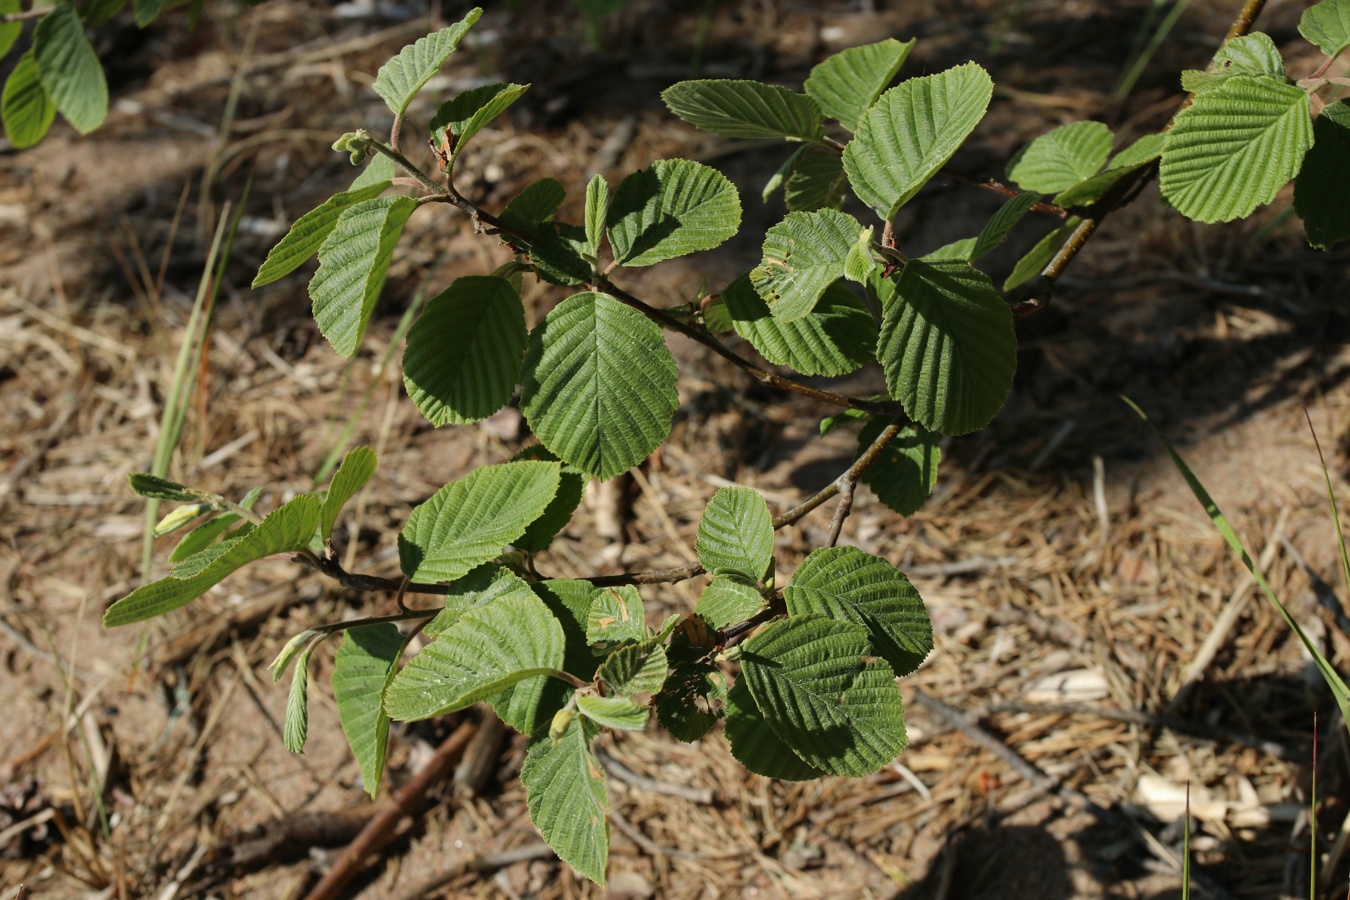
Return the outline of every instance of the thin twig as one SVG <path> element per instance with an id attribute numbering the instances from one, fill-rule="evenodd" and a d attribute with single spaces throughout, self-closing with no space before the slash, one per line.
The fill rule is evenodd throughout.
<path id="1" fill-rule="evenodd" d="M 338 858 L 333 866 L 307 895 L 307 900 L 335 900 L 343 895 L 344 888 L 361 870 L 366 859 L 389 841 L 397 825 L 404 817 L 412 814 L 416 805 L 430 788 L 442 781 L 452 770 L 476 730 L 475 724 L 466 722 L 458 727 L 438 748 L 434 756 L 407 784 L 396 793 L 392 801 L 364 827 L 359 835 Z"/>
<path id="2" fill-rule="evenodd" d="M 842 474 L 827 486 L 799 505 L 777 517 L 773 521 L 773 527 L 777 529 L 794 524 L 835 496 L 841 493 L 845 485 L 855 486 L 864 473 L 881 455 L 903 428 L 904 415 L 897 415 L 891 423 L 887 425 L 862 455 Z"/>
<path id="3" fill-rule="evenodd" d="M 1010 198 L 1019 196 L 1020 192 L 1016 189 L 995 179 L 991 178 L 980 180 L 943 167 L 937 173 L 960 183 L 986 190 Z M 1030 207 L 1030 211 L 1051 214 L 1063 219 L 1069 216 L 1068 210 L 1055 204 L 1047 202 L 1039 202 Z"/>

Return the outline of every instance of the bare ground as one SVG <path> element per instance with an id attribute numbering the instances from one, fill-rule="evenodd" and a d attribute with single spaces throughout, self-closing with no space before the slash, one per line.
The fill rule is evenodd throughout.
<path id="1" fill-rule="evenodd" d="M 1307 252 L 1282 200 L 1242 225 L 1205 228 L 1180 221 L 1149 193 L 1108 222 L 1047 310 L 1020 322 L 1019 381 L 1006 410 L 988 431 L 948 443 L 940 487 L 921 513 L 901 521 L 864 492 L 844 536 L 912 574 L 935 619 L 937 652 L 903 684 L 911 746 L 894 766 L 866 779 L 787 784 L 745 774 L 718 736 L 692 747 L 657 733 L 605 737 L 605 752 L 637 777 L 614 777 L 610 894 L 631 897 L 1178 897 L 1183 795 L 1189 784 L 1196 871 L 1220 897 L 1306 896 L 1313 716 L 1321 713 L 1317 819 L 1330 897 L 1347 878 L 1345 729 L 1295 641 L 1231 556 L 1152 438 L 1115 395 L 1131 395 L 1179 444 L 1293 611 L 1343 663 L 1346 621 L 1326 608 L 1338 581 L 1334 533 L 1305 403 L 1342 492 L 1347 441 L 1346 255 Z M 165 392 L 213 227 L 252 185 L 173 476 L 234 496 L 264 484 L 266 505 L 308 488 L 351 416 L 350 442 L 377 447 L 381 470 L 341 524 L 338 543 L 361 571 L 394 572 L 394 536 L 411 506 L 473 466 L 506 459 L 528 440 L 509 411 L 483 427 L 431 430 L 403 395 L 397 364 L 381 365 L 409 298 L 506 258 L 449 212 L 414 218 L 360 356 L 345 366 L 314 331 L 300 275 L 258 292 L 246 287 L 257 264 L 288 223 L 352 177 L 328 145 L 342 130 L 388 123 L 368 85 L 379 63 L 427 28 L 425 19 L 347 19 L 325 6 L 275 0 L 252 11 L 223 7 L 190 31 L 180 14 L 142 34 L 111 28 L 101 34 L 116 106 L 106 127 L 85 140 L 60 127 L 37 150 L 0 154 L 0 556 L 0 888 L 43 897 L 285 897 L 303 893 L 370 812 L 328 693 L 331 647 L 311 663 L 310 740 L 304 757 L 285 753 L 279 734 L 286 694 L 267 677 L 267 663 L 290 635 L 311 624 L 386 610 L 391 599 L 352 594 L 280 560 L 245 569 L 187 609 L 141 628 L 103 632 L 101 610 L 139 582 L 143 504 L 126 489 L 125 473 L 149 467 Z M 706 74 L 798 81 L 827 51 L 892 35 L 921 38 L 910 74 L 973 58 L 990 68 L 1002 93 L 957 168 L 985 177 L 1044 127 L 1079 118 L 1112 120 L 1123 139 L 1160 126 L 1177 99 L 1173 72 L 1205 62 L 1235 2 L 1190 11 L 1124 108 L 1109 96 L 1146 3 L 960 3 L 820 4 L 726 1 L 699 42 L 697 7 L 644 1 L 604 25 L 597 55 L 564 7 L 528 3 L 490 12 L 476 30 L 494 37 L 461 53 L 431 90 L 444 96 L 482 79 L 535 83 L 520 107 L 475 141 L 460 187 L 494 208 L 535 177 L 559 177 L 575 200 L 595 168 L 615 179 L 655 158 L 685 154 L 719 166 L 741 186 L 750 234 L 713 254 L 643 272 L 633 289 L 661 304 L 696 299 L 702 274 L 715 289 L 755 260 L 754 231 L 782 213 L 756 197 L 783 150 L 729 145 L 674 123 L 655 99 L 701 52 Z M 824 409 L 767 390 L 697 348 L 676 343 L 684 407 L 670 440 L 616 500 L 593 487 L 581 515 L 539 565 L 560 576 L 687 563 L 701 506 L 727 480 L 759 488 L 778 510 L 811 493 L 848 465 L 852 434 L 813 438 Z M 365 896 L 597 896 L 551 856 L 489 867 L 423 893 L 409 893 L 456 864 L 536 842 L 517 779 L 522 744 L 511 738 L 474 745 L 482 774 L 448 779 L 350 891 Z M 998 198 L 939 182 L 908 209 L 900 240 L 920 251 L 977 231 Z M 456 723 L 395 728 L 386 788 L 405 785 Z M 780 568 L 788 572 L 829 530 L 822 516 L 779 536 Z M 1304 63 L 1294 31 L 1300 4 L 1271 2 L 1262 26 Z M 1230 608 L 1235 615 L 1194 688 L 1174 701 L 1200 648 Z M 698 582 L 645 591 L 658 612 L 691 609 Z M 560 297 L 553 289 L 530 288 L 532 314 Z M 843 388 L 861 394 L 879 386 L 861 376 Z M 1034 233 L 994 262 L 1006 269 Z"/>

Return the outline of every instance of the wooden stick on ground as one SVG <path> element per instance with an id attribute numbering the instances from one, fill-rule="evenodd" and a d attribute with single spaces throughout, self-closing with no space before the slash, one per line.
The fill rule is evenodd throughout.
<path id="1" fill-rule="evenodd" d="M 477 729 L 474 724 L 466 722 L 457 728 L 440 746 L 431 760 L 404 787 L 397 791 L 391 803 L 371 820 L 307 896 L 307 900 L 336 900 L 343 895 L 343 888 L 362 870 L 365 859 L 390 840 L 397 825 L 406 816 L 411 814 L 414 807 L 430 788 L 448 776 Z"/>

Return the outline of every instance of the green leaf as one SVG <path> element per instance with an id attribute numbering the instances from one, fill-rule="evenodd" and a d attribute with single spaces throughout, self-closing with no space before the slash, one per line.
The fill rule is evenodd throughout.
<path id="1" fill-rule="evenodd" d="M 1304 11 L 1300 19 L 1299 32 L 1304 38 L 1318 47 L 1329 56 L 1335 56 L 1350 46 L 1350 0 L 1323 0 Z"/>
<path id="2" fill-rule="evenodd" d="M 348 192 L 360 191 L 382 182 L 392 182 L 396 175 L 394 164 L 390 158 L 380 153 L 375 153 L 367 163 L 361 174 L 356 177 L 348 188 Z"/>
<path id="3" fill-rule="evenodd" d="M 134 12 L 136 24 L 142 29 L 155 20 L 165 6 L 166 0 L 134 0 Z"/>
<path id="4" fill-rule="evenodd" d="M 844 167 L 855 194 L 887 221 L 946 163 L 983 118 L 992 94 L 993 84 L 987 73 L 973 62 L 930 76 L 908 79 L 885 93 L 861 120 L 855 137 L 844 150 Z"/>
<path id="5" fill-rule="evenodd" d="M 1350 238 L 1350 156 L 1350 104 L 1343 100 L 1325 107 L 1314 125 L 1315 143 L 1306 155 L 1295 183 L 1294 203 L 1296 212 L 1303 219 L 1309 243 L 1322 249 L 1330 249 L 1336 242 Z"/>
<path id="6" fill-rule="evenodd" d="M 229 551 L 254 529 L 253 523 L 246 523 L 228 534 L 216 543 L 183 559 L 172 567 L 169 574 L 171 579 L 188 579 L 194 577 L 219 558 Z"/>
<path id="7" fill-rule="evenodd" d="M 531 522 L 539 518 L 557 493 L 560 481 L 560 467 L 557 463 L 526 461 L 480 467 L 462 479 L 448 483 L 426 501 L 414 509 L 399 537 L 399 554 L 403 574 L 415 581 L 451 581 L 500 554 L 504 546 L 519 538 Z"/>
<path id="8" fill-rule="evenodd" d="M 857 240 L 846 257 L 844 268 L 844 277 L 849 280 L 864 285 L 868 283 L 877 266 L 872 254 L 872 238 L 874 230 L 873 226 L 869 226 L 862 229 L 858 236 Z"/>
<path id="9" fill-rule="evenodd" d="M 831 774 L 857 777 L 869 774 L 888 764 L 906 745 L 902 703 L 890 665 L 874 654 L 865 627 L 813 615 L 793 617 L 771 624 L 742 644 L 742 679 L 771 729 L 795 754 L 810 765 Z"/>
<path id="10" fill-rule="evenodd" d="M 82 18 L 87 28 L 93 28 L 106 23 L 118 15 L 126 5 L 126 0 L 93 0 L 82 7 Z"/>
<path id="11" fill-rule="evenodd" d="M 976 238 L 954 242 L 924 256 L 924 260 L 959 260 L 972 262 L 995 249 L 1003 243 L 1012 230 L 1041 199 L 1037 193 L 1026 192 L 1009 198 L 989 220 Z"/>
<path id="12" fill-rule="evenodd" d="M 528 336 L 521 297 L 508 280 L 494 276 L 466 276 L 456 279 L 444 292 L 433 298 L 409 332 L 403 357 L 404 383 L 410 398 L 433 425 L 462 424 L 481 420 L 500 410 L 513 396 Z"/>
<path id="13" fill-rule="evenodd" d="M 478 20 L 482 10 L 475 7 L 460 22 L 432 33 L 407 46 L 381 67 L 372 87 L 395 114 L 401 117 L 416 94 L 439 70 L 453 52 L 468 29 Z"/>
<path id="14" fill-rule="evenodd" d="M 643 693 L 655 694 L 661 690 L 668 672 L 668 659 L 664 645 L 659 637 L 637 644 L 625 644 L 612 652 L 599 667 L 596 678 L 605 683 L 617 695 L 631 698 Z"/>
<path id="15" fill-rule="evenodd" d="M 578 710 L 585 716 L 600 726 L 618 730 L 643 731 L 649 715 L 648 709 L 622 697 L 603 697 L 582 695 L 577 698 Z"/>
<path id="16" fill-rule="evenodd" d="M 1213 86 L 1234 75 L 1267 75 L 1283 80 L 1285 76 L 1284 62 L 1274 42 L 1265 34 L 1258 32 L 1228 40 L 1220 49 L 1206 71 L 1184 70 L 1181 77 L 1183 89 L 1189 92 L 1197 92 Z"/>
<path id="17" fill-rule="evenodd" d="M 324 496 L 321 512 L 320 534 L 324 541 L 330 538 L 337 518 L 345 504 L 365 486 L 376 470 L 377 460 L 375 452 L 368 447 L 361 446 L 348 452 L 334 475 Z"/>
<path id="18" fill-rule="evenodd" d="M 343 359 L 354 355 L 380 294 L 401 231 L 418 204 L 413 198 L 399 196 L 386 196 L 362 201 L 346 209 L 319 249 L 320 266 L 308 285 L 315 319 L 321 332 Z"/>
<path id="19" fill-rule="evenodd" d="M 811 313 L 794 321 L 784 321 L 774 317 L 761 297 L 754 291 L 748 276 L 741 276 L 724 290 L 722 296 L 736 331 L 752 345 L 770 363 L 790 367 L 802 374 L 836 376 L 850 373 L 873 361 L 878 329 L 862 300 L 845 286 L 837 282 L 827 287 Z"/>
<path id="20" fill-rule="evenodd" d="M 1139 138 L 1115 155 L 1110 162 L 1110 169 L 1122 168 L 1153 161 L 1161 156 L 1165 141 L 1165 135 L 1161 133 L 1150 133 Z"/>
<path id="21" fill-rule="evenodd" d="M 307 668 L 310 656 L 318 642 L 312 644 L 301 654 L 294 671 L 289 691 L 283 726 L 283 742 L 289 752 L 303 754 L 307 735 L 308 720 L 307 715 Z"/>
<path id="22" fill-rule="evenodd" d="M 434 636 L 450 629 L 467 610 L 480 606 L 485 606 L 503 597 L 512 595 L 523 596 L 532 593 L 530 585 L 512 571 L 494 563 L 486 563 L 448 584 L 444 608 L 423 627 L 423 634 Z"/>
<path id="23" fill-rule="evenodd" d="M 846 49 L 827 58 L 813 68 L 804 85 L 806 93 L 817 101 L 824 114 L 837 120 L 850 131 L 856 131 L 863 116 L 895 77 L 916 44 L 915 39 L 902 43 L 893 39 L 887 39 L 880 42 Z"/>
<path id="24" fill-rule="evenodd" d="M 602 886 L 605 882 L 609 841 L 607 817 L 609 805 L 602 767 L 590 750 L 584 722 L 575 718 L 557 741 L 544 736 L 531 742 L 520 775 L 524 787 L 531 820 L 547 844 L 579 874 Z"/>
<path id="25" fill-rule="evenodd" d="M 786 207 L 790 211 L 808 212 L 823 209 L 838 209 L 844 201 L 846 181 L 841 153 L 831 148 L 812 145 L 805 147 L 784 186 Z"/>
<path id="26" fill-rule="evenodd" d="M 589 645 L 586 632 L 591 602 L 597 590 L 590 582 L 570 579 L 551 579 L 534 584 L 534 590 L 562 625 L 566 641 L 564 668 L 568 673 L 584 680 L 591 680 L 598 666 L 598 660 Z"/>
<path id="27" fill-rule="evenodd" d="M 814 550 L 802 563 L 783 592 L 790 617 L 818 613 L 836 620 L 855 623 L 867 629 L 872 646 L 890 665 L 895 675 L 903 676 L 915 671 L 934 647 L 931 622 L 920 595 L 907 578 L 886 560 L 852 547 L 830 547 Z"/>
<path id="28" fill-rule="evenodd" d="M 261 524 L 251 530 L 198 572 L 187 578 L 168 577 L 146 584 L 114 603 L 104 615 L 104 627 L 113 627 L 152 618 L 183 606 L 246 564 L 270 555 L 301 550 L 307 546 L 320 522 L 320 501 L 313 494 L 303 494 L 270 513 Z"/>
<path id="29" fill-rule="evenodd" d="M 138 495 L 151 499 L 196 503 L 203 498 L 202 492 L 187 488 L 181 484 L 147 473 L 133 473 L 127 477 L 132 490 Z"/>
<path id="30" fill-rule="evenodd" d="M 1201 222 L 1227 221 L 1249 215 L 1257 206 L 1270 202 L 1284 185 L 1296 175 L 1313 138 L 1309 96 L 1302 89 L 1273 78 L 1234 76 L 1196 95 L 1192 104 L 1178 114 L 1166 135 L 1160 170 L 1160 188 L 1164 199 L 1185 216 Z"/>
<path id="31" fill-rule="evenodd" d="M 765 599 L 756 587 L 730 575 L 718 575 L 706 586 L 695 607 L 694 613 L 703 617 L 716 628 L 722 629 L 747 620 L 767 605 Z"/>
<path id="32" fill-rule="evenodd" d="M 507 228 L 524 233 L 528 237 L 532 237 L 540 224 L 551 219 L 565 200 L 566 193 L 561 183 L 554 178 L 543 178 L 526 187 L 507 204 L 499 218 Z"/>
<path id="33" fill-rule="evenodd" d="M 216 504 L 208 501 L 195 504 L 178 507 L 163 517 L 152 529 L 153 536 L 158 537 L 171 533 L 199 517 L 216 509 Z"/>
<path id="34" fill-rule="evenodd" d="M 900 402 L 911 419 L 931 431 L 955 435 L 984 428 L 1001 408 L 1012 385 L 1017 349 L 1011 312 L 985 274 L 963 262 L 914 260 L 906 265 L 896 284 L 897 298 L 885 312 L 877 349 L 891 395 Z"/>
<path id="35" fill-rule="evenodd" d="M 33 51 L 43 86 L 57 109 L 79 133 L 87 134 L 102 124 L 108 112 L 108 87 L 102 67 L 77 12 L 70 2 L 61 2 L 39 21 L 35 29 Z"/>
<path id="36" fill-rule="evenodd" d="M 792 173 L 799 160 L 812 145 L 805 145 L 797 148 L 792 153 L 782 164 L 762 189 L 761 196 L 762 201 L 767 203 L 772 194 L 783 186 L 784 182 Z"/>
<path id="37" fill-rule="evenodd" d="M 824 777 L 826 773 L 806 763 L 771 728 L 749 691 L 745 678 L 740 678 L 732 687 L 727 697 L 725 733 L 733 756 L 750 771 L 766 777 L 790 781 L 806 781 Z"/>
<path id="38" fill-rule="evenodd" d="M 55 117 L 56 107 L 41 83 L 39 70 L 32 49 L 20 56 L 4 85 L 3 94 L 0 98 L 0 114 L 3 118 L 4 128 L 14 149 L 28 148 L 39 142 L 49 129 Z"/>
<path id="39" fill-rule="evenodd" d="M 1009 291 L 1038 276 L 1045 266 L 1049 264 L 1064 243 L 1082 221 L 1080 217 L 1072 216 L 1040 240 L 1018 261 L 1009 277 L 1004 281 L 1003 290 Z"/>
<path id="40" fill-rule="evenodd" d="M 1064 125 L 1036 138 L 1014 158 L 1008 169 L 1008 177 L 1024 190 L 1042 193 L 1058 193 L 1094 175 L 1106 162 L 1110 154 L 1113 141 L 1112 132 L 1105 124 L 1093 121 L 1082 121 Z"/>
<path id="41" fill-rule="evenodd" d="M 568 223 L 544 222 L 533 228 L 530 255 L 537 275 L 543 280 L 557 285 L 572 287 L 583 285 L 592 277 L 595 267 L 587 257 L 589 251 L 584 228 Z"/>
<path id="42" fill-rule="evenodd" d="M 440 106 L 429 123 L 433 146 L 439 148 L 448 142 L 451 151 L 447 170 L 451 169 L 462 150 L 477 133 L 506 110 L 528 89 L 530 85 L 492 83 L 468 90 Z"/>
<path id="43" fill-rule="evenodd" d="M 532 522 L 521 537 L 513 542 L 514 546 L 528 553 L 537 553 L 547 548 L 554 538 L 570 521 L 583 500 L 588 479 L 580 469 L 563 463 L 559 489 L 554 499 L 539 518 Z M 512 459 L 517 460 L 530 460 L 559 461 L 555 455 L 540 443 L 525 448 Z"/>
<path id="44" fill-rule="evenodd" d="M 684 81 L 671 86 L 661 93 L 662 99 L 673 113 L 691 124 L 727 137 L 816 141 L 823 137 L 822 112 L 815 100 L 782 87 L 753 81 L 716 79 Z"/>
<path id="45" fill-rule="evenodd" d="M 277 683 L 295 657 L 310 644 L 321 633 L 310 628 L 293 636 L 276 656 L 269 669 L 273 684 Z"/>
<path id="46" fill-rule="evenodd" d="M 275 281 L 292 272 L 319 250 L 336 226 L 343 213 L 356 204 L 375 198 L 391 185 L 389 180 L 381 180 L 360 188 L 337 194 L 296 221 L 286 235 L 272 248 L 253 281 L 252 287 L 257 288 Z"/>
<path id="47" fill-rule="evenodd" d="M 772 559 L 774 546 L 774 533 L 771 514 L 762 495 L 751 488 L 727 487 L 717 491 L 703 512 L 696 537 L 696 549 L 701 564 L 712 574 L 736 574 L 756 582 L 763 578 Z"/>
<path id="48" fill-rule="evenodd" d="M 534 433 L 553 453 L 584 472 L 605 480 L 641 462 L 669 433 L 678 402 L 676 387 L 678 372 L 659 325 L 607 294 L 587 292 L 574 294 L 549 313 L 531 332 L 522 377 L 521 407 Z"/>
<path id="49" fill-rule="evenodd" d="M 689 662 L 676 665 L 669 674 L 661 690 L 653 700 L 660 723 L 677 739 L 687 743 L 698 741 L 708 734 L 721 716 L 726 703 L 727 691 L 725 679 L 716 666 L 703 663 Z"/>
<path id="50" fill-rule="evenodd" d="M 644 606 L 639 593 L 634 585 L 598 589 L 593 596 L 587 617 L 586 634 L 588 643 L 602 649 L 628 642 L 638 643 L 646 638 Z"/>
<path id="51" fill-rule="evenodd" d="M 464 612 L 450 629 L 440 634 L 395 676 L 385 695 L 384 708 L 391 718 L 402 720 L 426 719 L 462 709 L 480 700 L 484 700 L 526 679 L 560 670 L 563 661 L 564 639 L 561 624 L 534 594 L 511 593 L 484 606 L 476 606 Z"/>
<path id="52" fill-rule="evenodd" d="M 360 768 L 363 785 L 373 800 L 377 796 L 384 764 L 390 720 L 383 708 L 383 696 L 397 670 L 396 665 L 406 641 L 392 623 L 349 629 L 336 655 L 331 681 L 341 726 Z"/>
<path id="53" fill-rule="evenodd" d="M 862 229 L 852 216 L 833 210 L 821 210 L 808 213 L 789 213 L 785 219 L 766 232 L 761 263 L 750 274 L 751 282 L 776 319 L 792 321 L 808 315 L 827 288 L 844 276 L 846 260 Z"/>
<path id="54" fill-rule="evenodd" d="M 610 201 L 608 183 L 603 175 L 597 171 L 592 177 L 587 186 L 586 194 L 585 221 L 586 238 L 589 243 L 592 257 L 598 254 L 603 240 Z"/>
<path id="55" fill-rule="evenodd" d="M 169 563 L 178 563 L 211 545 L 234 524 L 241 520 L 241 516 L 235 513 L 221 513 L 191 530 L 182 538 L 169 557 Z M 239 505 L 243 508 L 251 510 L 262 492 L 262 488 L 252 488 Z"/>
<path id="56" fill-rule="evenodd" d="M 908 425 L 891 442 L 863 475 L 862 480 L 885 505 L 902 516 L 912 516 L 923 505 L 937 481 L 941 452 L 937 436 Z M 885 419 L 875 418 L 861 429 L 858 441 L 859 456 L 877 438 L 886 425 Z"/>
<path id="57" fill-rule="evenodd" d="M 736 189 L 727 178 L 715 169 L 692 161 L 674 159 L 657 161 L 651 167 L 626 176 L 616 190 L 607 214 L 607 226 L 616 264 L 626 266 L 643 266 L 717 247 L 738 232 L 741 216 L 741 206 Z"/>
<path id="58" fill-rule="evenodd" d="M 1066 208 L 1087 206 L 1098 201 L 1123 178 L 1159 158 L 1164 147 L 1164 134 L 1152 132 L 1141 137 L 1112 157 L 1106 170 L 1082 181 L 1056 195 L 1054 203 Z"/>
<path id="59" fill-rule="evenodd" d="M 20 19 L 12 21 L 0 21 L 0 58 L 4 57 L 11 49 L 23 30 L 23 23 Z M 0 19 L 7 15 L 20 12 L 20 0 L 0 0 Z"/>

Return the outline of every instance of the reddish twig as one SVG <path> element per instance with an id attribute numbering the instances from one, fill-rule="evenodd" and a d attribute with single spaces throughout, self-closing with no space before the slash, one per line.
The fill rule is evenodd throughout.
<path id="1" fill-rule="evenodd" d="M 376 852 L 390 840 L 397 825 L 406 816 L 414 814 L 414 808 L 430 788 L 446 778 L 458 761 L 477 727 L 469 722 L 458 727 L 438 748 L 431 760 L 402 788 L 396 792 L 392 802 L 377 814 L 364 828 L 307 896 L 307 900 L 336 900 L 343 895 L 344 888 L 361 870 L 367 857 Z"/>

